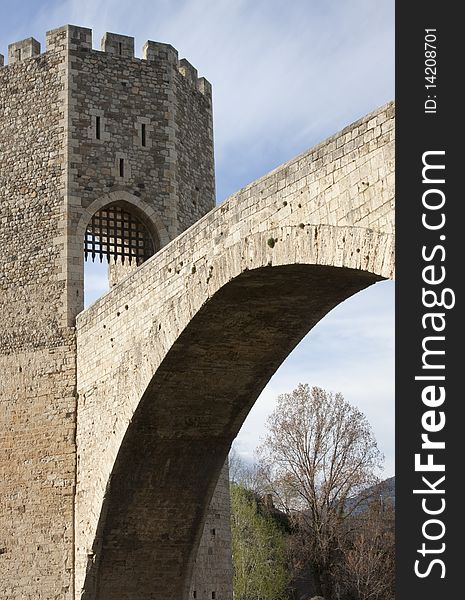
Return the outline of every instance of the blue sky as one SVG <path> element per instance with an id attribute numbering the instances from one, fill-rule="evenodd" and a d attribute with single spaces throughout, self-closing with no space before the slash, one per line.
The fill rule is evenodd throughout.
<path id="1" fill-rule="evenodd" d="M 25 0 L 21 1 L 2 0 L 0 26 L 0 52 L 6 56 L 9 43 L 31 36 L 44 43 L 45 31 L 69 23 L 93 28 L 96 49 L 105 30 L 135 36 L 137 55 L 147 39 L 170 43 L 212 83 L 214 94 L 214 124 L 216 155 L 217 199 L 221 201 L 238 189 L 394 97 L 394 0 L 169 0 L 142 0 L 131 2 L 119 0 Z M 256 404 L 236 441 L 236 450 L 249 460 L 277 394 L 291 390 L 299 381 L 341 392 L 364 411 L 373 426 L 381 449 L 386 455 L 386 475 L 394 474 L 394 323 L 394 284 L 383 282 L 343 303 L 322 321 L 288 358 L 272 379 Z M 102 293 L 102 275 L 95 271 L 87 274 L 87 290 L 91 298 Z"/>

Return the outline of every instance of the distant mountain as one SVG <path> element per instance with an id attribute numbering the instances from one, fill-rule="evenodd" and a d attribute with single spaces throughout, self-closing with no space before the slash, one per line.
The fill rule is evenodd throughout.
<path id="1" fill-rule="evenodd" d="M 382 488 L 380 493 L 385 500 L 390 502 L 395 509 L 395 476 L 387 479 L 382 482 Z"/>
<path id="2" fill-rule="evenodd" d="M 389 506 L 395 509 L 395 476 L 387 479 L 374 486 L 368 488 L 355 497 L 347 500 L 347 510 L 352 510 L 355 515 L 361 514 L 366 511 L 372 499 L 379 498 L 382 500 L 384 506 Z"/>

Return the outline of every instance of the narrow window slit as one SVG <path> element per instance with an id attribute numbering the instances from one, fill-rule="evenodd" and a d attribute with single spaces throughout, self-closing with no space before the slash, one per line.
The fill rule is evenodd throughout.
<path id="1" fill-rule="evenodd" d="M 96 116 L 95 127 L 95 131 L 96 139 L 99 140 L 101 139 L 101 118 L 100 116 Z"/>
<path id="2" fill-rule="evenodd" d="M 141 142 L 143 147 L 146 147 L 146 124 L 141 124 Z"/>
<path id="3" fill-rule="evenodd" d="M 125 159 L 121 158 L 119 160 L 119 174 L 122 179 L 124 176 L 124 160 Z"/>
<path id="4" fill-rule="evenodd" d="M 122 42 L 120 42 L 118 43 L 119 55 L 122 55 Z"/>

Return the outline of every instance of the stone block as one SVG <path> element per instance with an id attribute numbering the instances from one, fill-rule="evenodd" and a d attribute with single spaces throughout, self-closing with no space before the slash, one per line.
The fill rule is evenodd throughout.
<path id="1" fill-rule="evenodd" d="M 8 61 L 10 65 L 17 63 L 40 54 L 41 47 L 39 42 L 31 37 L 21 41 L 13 43 L 8 46 Z"/>

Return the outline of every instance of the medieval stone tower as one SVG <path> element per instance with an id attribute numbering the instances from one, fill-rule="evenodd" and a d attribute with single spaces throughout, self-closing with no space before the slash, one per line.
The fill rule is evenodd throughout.
<path id="1" fill-rule="evenodd" d="M 84 582 L 74 576 L 82 560 L 95 561 L 94 548 L 76 548 L 77 529 L 86 527 L 85 516 L 76 517 L 76 491 L 79 478 L 79 443 L 77 428 L 82 402 L 77 393 L 76 315 L 83 310 L 83 266 L 86 259 L 109 260 L 113 284 L 206 214 L 215 205 L 212 121 L 211 86 L 187 60 L 180 60 L 173 46 L 150 41 L 144 45 L 142 60 L 134 57 L 134 38 L 106 33 L 99 52 L 92 49 L 92 30 L 71 25 L 47 32 L 45 53 L 41 53 L 39 42 L 31 38 L 8 46 L 8 66 L 0 54 L 0 237 L 3 252 L 0 264 L 0 303 L 2 311 L 0 338 L 0 593 L 1 599 L 72 600 L 82 597 Z M 214 495 L 197 558 L 190 593 L 192 598 L 226 600 L 231 597 L 231 576 L 227 478 L 225 471 Z M 85 598 L 108 598 L 90 588 L 85 590 Z"/>

